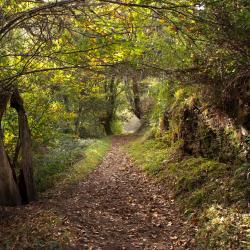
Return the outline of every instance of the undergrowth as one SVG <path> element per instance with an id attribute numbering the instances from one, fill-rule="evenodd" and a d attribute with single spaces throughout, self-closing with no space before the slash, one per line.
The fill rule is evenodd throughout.
<path id="1" fill-rule="evenodd" d="M 249 170 L 249 165 L 245 164 L 237 165 L 221 163 L 217 161 L 200 157 L 186 156 L 181 153 L 181 140 L 171 144 L 166 143 L 161 137 L 157 139 L 145 135 L 127 145 L 127 149 L 137 165 L 150 174 L 155 176 L 158 180 L 169 184 L 174 191 L 177 200 L 181 207 L 184 214 L 189 217 L 196 217 L 200 224 L 197 236 L 197 249 L 245 249 L 249 246 L 250 228 L 250 215 L 246 213 L 249 202 L 250 194 L 249 180 L 247 180 L 247 174 Z"/>
<path id="2" fill-rule="evenodd" d="M 52 145 L 42 150 L 43 152 L 36 153 L 34 158 L 35 168 L 35 180 L 38 192 L 46 191 L 45 190 L 54 186 L 59 185 L 63 182 L 74 182 L 81 179 L 100 163 L 109 146 L 109 138 L 101 139 L 83 139 L 68 137 L 63 137 L 62 139 L 57 141 Z"/>

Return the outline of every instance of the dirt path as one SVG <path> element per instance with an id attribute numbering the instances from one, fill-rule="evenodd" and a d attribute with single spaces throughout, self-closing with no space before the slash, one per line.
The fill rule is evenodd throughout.
<path id="1" fill-rule="evenodd" d="M 0 237 L 4 235 L 12 223 L 26 223 L 23 221 L 31 221 L 35 226 L 24 230 L 32 230 L 39 235 L 41 249 L 48 249 L 48 245 L 53 249 L 105 249 L 109 250 L 127 249 L 131 250 L 136 249 L 189 249 L 191 233 L 189 225 L 180 219 L 179 213 L 171 197 L 167 197 L 160 187 L 142 173 L 132 164 L 131 160 L 121 148 L 127 139 L 123 137 L 117 137 L 113 139 L 112 147 L 99 167 L 84 181 L 66 190 L 61 191 L 51 197 L 37 203 L 26 206 L 23 213 L 23 209 L 15 210 L 15 215 L 9 211 L 9 220 L 3 219 L 1 225 L 6 227 L 6 230 L 0 230 Z M 39 249 L 39 245 L 31 239 L 33 245 L 29 246 L 29 233 L 26 234 L 27 239 L 25 244 L 31 248 Z M 40 216 L 46 221 L 46 226 L 38 219 Z M 51 242 L 46 246 L 46 240 Z M 51 223 L 48 230 L 47 223 Z M 39 229 L 45 227 L 44 231 Z"/>

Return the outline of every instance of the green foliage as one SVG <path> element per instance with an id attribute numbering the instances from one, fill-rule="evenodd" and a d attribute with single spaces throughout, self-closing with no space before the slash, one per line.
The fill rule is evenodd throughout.
<path id="1" fill-rule="evenodd" d="M 95 167 L 96 167 L 104 155 L 108 147 L 109 143 L 108 139 L 99 140 L 93 139 L 78 139 L 71 136 L 64 136 L 57 140 L 54 145 L 49 147 L 47 146 L 39 148 L 37 153 L 34 155 L 35 179 L 38 191 L 43 191 L 54 186 L 60 185 L 62 181 L 69 180 L 74 181 L 79 180 L 82 178 Z"/>
<path id="2" fill-rule="evenodd" d="M 190 158 L 177 163 L 169 164 L 166 170 L 166 175 L 171 178 L 171 176 L 175 180 L 173 184 L 176 191 L 176 194 L 182 201 L 185 197 L 184 207 L 188 209 L 201 207 L 205 207 L 210 204 L 216 203 L 230 205 L 234 203 L 239 203 L 242 207 L 247 206 L 249 190 L 247 186 L 247 181 L 244 175 L 246 174 L 247 168 L 242 169 L 241 175 L 236 174 L 239 170 L 239 166 L 232 166 L 201 158 Z"/>
<path id="3" fill-rule="evenodd" d="M 242 213 L 235 208 L 223 208 L 218 205 L 213 205 L 204 211 L 200 219 L 202 226 L 198 232 L 197 238 L 199 243 L 198 249 L 248 249 L 250 245 L 250 215 Z"/>
<path id="4" fill-rule="evenodd" d="M 176 160 L 179 156 L 179 152 L 178 151 L 182 143 L 181 141 L 178 141 L 171 146 L 173 147 L 167 147 L 165 142 L 161 140 L 157 139 L 147 139 L 142 137 L 133 142 L 128 145 L 128 151 L 133 157 L 134 158 L 136 163 L 150 174 L 155 175 L 160 174 L 165 167 L 165 163 L 166 163 L 168 159 L 176 158 Z"/>
<path id="5" fill-rule="evenodd" d="M 156 123 L 163 114 L 165 110 L 169 108 L 173 101 L 174 96 L 174 92 L 177 84 L 173 82 L 167 81 L 163 81 L 157 82 L 159 81 L 154 82 L 152 79 L 152 83 L 149 90 L 149 94 L 157 101 L 154 107 L 151 119 L 152 119 L 152 123 Z"/>
<path id="6" fill-rule="evenodd" d="M 137 140 L 136 142 L 130 145 L 128 149 L 129 153 L 133 156 L 135 160 L 138 165 L 139 166 L 143 167 L 144 170 L 147 170 L 150 174 L 154 174 L 158 172 L 160 167 L 165 159 L 167 151 L 165 146 L 163 142 L 153 140 L 149 140 L 142 142 L 142 140 Z"/>
<path id="7" fill-rule="evenodd" d="M 61 179 L 63 184 L 67 184 L 74 183 L 80 181 L 96 167 L 101 163 L 106 153 L 109 148 L 111 142 L 109 138 L 102 138 L 104 139 L 96 140 L 92 140 L 92 143 L 88 146 L 87 146 L 85 151 L 84 149 L 84 155 L 83 159 L 75 164 L 59 177 Z"/>
<path id="8" fill-rule="evenodd" d="M 207 181 L 206 178 L 217 178 L 219 173 L 224 176 L 225 172 L 225 167 L 224 165 L 214 161 L 201 158 L 190 158 L 174 164 L 169 163 L 167 170 L 171 176 L 175 176 L 176 180 L 174 184 L 178 193 L 182 194 L 185 192 L 191 192 L 195 190 L 201 186 Z"/>
<path id="9" fill-rule="evenodd" d="M 118 120 L 114 120 L 111 125 L 111 128 L 114 135 L 121 134 L 122 132 L 122 121 L 117 119 Z"/>

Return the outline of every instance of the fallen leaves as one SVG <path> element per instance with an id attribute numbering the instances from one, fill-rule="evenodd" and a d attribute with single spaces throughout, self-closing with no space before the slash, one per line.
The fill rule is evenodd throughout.
<path id="1" fill-rule="evenodd" d="M 6 214 L 0 223 L 0 249 L 100 249 L 190 249 L 189 243 L 192 236 L 192 226 L 182 220 L 173 199 L 166 197 L 157 184 L 152 181 L 143 173 L 133 166 L 131 160 L 121 148 L 126 141 L 127 137 L 113 138 L 113 145 L 100 166 L 85 180 L 72 187 L 56 192 L 43 200 L 28 206 L 19 208 L 14 208 Z"/>

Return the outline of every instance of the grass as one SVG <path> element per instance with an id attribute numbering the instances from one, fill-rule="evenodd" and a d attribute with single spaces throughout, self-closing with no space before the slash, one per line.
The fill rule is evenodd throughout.
<path id="1" fill-rule="evenodd" d="M 187 216 L 196 217 L 199 222 L 199 230 L 197 234 L 198 249 L 245 249 L 250 240 L 250 215 L 246 213 L 250 196 L 250 191 L 249 182 L 246 177 L 249 170 L 249 164 L 234 165 L 221 163 L 217 161 L 200 157 L 184 156 L 181 152 L 180 146 L 183 142 L 179 141 L 171 145 L 160 138 L 149 138 L 141 137 L 127 145 L 127 150 L 134 160 L 137 165 L 151 175 L 155 176 L 158 180 L 169 184 L 174 191 L 177 200 L 183 211 Z"/>
<path id="2" fill-rule="evenodd" d="M 35 180 L 38 191 L 41 192 L 58 185 L 61 185 L 63 181 L 63 183 L 72 183 L 77 181 L 81 179 L 97 166 L 101 161 L 110 145 L 110 141 L 109 138 L 99 139 L 81 139 L 70 137 L 64 137 L 62 138 L 50 147 L 45 149 L 42 153 L 39 150 L 35 155 L 34 159 L 35 167 Z"/>
<path id="3" fill-rule="evenodd" d="M 146 139 L 143 137 L 141 137 L 127 145 L 127 149 L 129 153 L 133 158 L 136 164 L 151 175 L 159 175 L 161 174 L 165 164 L 168 159 L 174 158 L 178 158 L 178 149 L 181 142 L 177 142 L 171 147 L 167 147 L 165 142 L 161 140 L 155 139 Z"/>
<path id="4" fill-rule="evenodd" d="M 64 184 L 65 183 L 73 183 L 81 180 L 88 174 L 97 166 L 102 162 L 103 158 L 107 151 L 109 147 L 110 143 L 110 139 L 106 137 L 106 139 L 99 140 L 95 140 L 92 144 L 88 146 L 84 152 L 84 158 L 72 166 L 71 170 L 66 172 L 61 175 Z"/>

